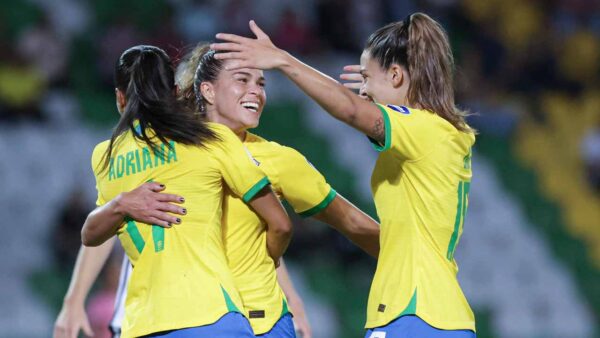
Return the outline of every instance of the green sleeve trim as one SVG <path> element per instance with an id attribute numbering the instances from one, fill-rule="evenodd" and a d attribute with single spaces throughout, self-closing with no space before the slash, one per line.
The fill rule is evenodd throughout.
<path id="1" fill-rule="evenodd" d="M 385 108 L 380 104 L 376 104 L 382 113 L 384 121 L 385 135 L 385 142 L 383 146 L 377 141 L 368 136 L 368 138 L 371 142 L 371 144 L 376 151 L 381 152 L 390 149 L 391 145 L 391 125 L 389 117 L 387 112 Z"/>
<path id="2" fill-rule="evenodd" d="M 332 187 L 330 191 L 327 195 L 324 200 L 319 203 L 319 204 L 308 210 L 299 213 L 300 216 L 305 218 L 310 217 L 320 212 L 328 206 L 333 200 L 336 197 L 337 193 Z"/>
<path id="3" fill-rule="evenodd" d="M 252 187 L 244 194 L 242 198 L 245 203 L 247 203 L 254 198 L 256 194 L 260 191 L 266 186 L 270 184 L 270 182 L 266 176 L 265 176 Z"/>

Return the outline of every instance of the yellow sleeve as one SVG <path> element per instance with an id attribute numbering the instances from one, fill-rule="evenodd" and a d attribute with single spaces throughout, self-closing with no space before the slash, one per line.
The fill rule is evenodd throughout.
<path id="1" fill-rule="evenodd" d="M 403 106 L 376 104 L 382 113 L 385 127 L 385 141 L 383 145 L 370 138 L 369 138 L 376 150 L 381 152 L 390 150 L 400 155 L 400 157 L 406 160 L 414 160 L 418 159 L 427 153 L 438 140 L 432 127 L 432 119 L 423 114 L 429 114 L 426 112 L 412 110 Z"/>
<path id="2" fill-rule="evenodd" d="M 102 194 L 99 184 L 101 179 L 101 175 L 109 172 L 110 168 L 108 168 L 100 173 L 101 169 L 103 166 L 104 154 L 107 149 L 109 141 L 104 141 L 96 146 L 93 151 L 91 162 L 92 169 L 96 182 L 96 189 L 98 193 L 96 203 L 97 206 L 101 206 L 108 203 Z"/>
<path id="3" fill-rule="evenodd" d="M 228 128 L 224 126 L 216 124 L 211 124 L 212 128 L 221 140 L 214 143 L 218 151 L 216 158 L 220 164 L 221 172 L 226 183 L 233 193 L 242 198 L 244 202 L 248 202 L 261 190 L 270 183 L 267 177 L 259 168 L 250 154 L 236 135 Z"/>
<path id="4" fill-rule="evenodd" d="M 323 176 L 306 158 L 294 149 L 287 147 L 282 147 L 276 157 L 277 162 L 276 167 L 278 180 L 275 184 L 274 188 L 282 194 L 284 198 L 293 207 L 294 211 L 303 217 L 309 217 L 318 213 L 328 206 L 335 197 L 337 193 L 332 189 Z"/>

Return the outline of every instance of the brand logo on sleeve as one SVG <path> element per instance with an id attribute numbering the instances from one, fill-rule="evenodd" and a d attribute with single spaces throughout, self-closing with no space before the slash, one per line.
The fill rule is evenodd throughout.
<path id="1" fill-rule="evenodd" d="M 393 105 L 390 104 L 386 106 L 389 107 L 391 109 L 406 115 L 410 114 L 410 110 L 406 107 L 405 106 L 401 106 Z"/>

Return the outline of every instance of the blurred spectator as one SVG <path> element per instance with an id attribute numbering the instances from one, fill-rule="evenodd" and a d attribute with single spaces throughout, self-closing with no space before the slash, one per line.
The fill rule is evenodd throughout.
<path id="1" fill-rule="evenodd" d="M 43 75 L 33 66 L 28 63 L 10 50 L 4 52 L 5 59 L 0 64 L 0 104 L 3 108 L 0 112 L 0 120 L 7 121 L 41 120 L 42 116 L 38 107 L 38 103 L 44 91 L 46 85 Z"/>
<path id="2" fill-rule="evenodd" d="M 600 194 L 600 123 L 595 127 L 590 129 L 582 139 L 581 148 L 581 153 L 586 169 L 589 181 L 592 187 Z"/>
<path id="3" fill-rule="evenodd" d="M 25 30 L 21 35 L 17 44 L 17 50 L 24 60 L 33 65 L 36 69 L 44 78 L 47 83 L 51 85 L 60 82 L 64 82 L 66 73 L 66 68 L 69 50 L 65 41 L 58 36 L 49 22 L 47 17 L 43 17 L 45 18 L 38 24 Z"/>
<path id="4" fill-rule="evenodd" d="M 232 33 L 247 36 L 250 34 L 248 24 L 249 20 L 254 19 L 255 8 L 257 8 L 257 3 L 246 0 L 229 0 L 223 8 L 222 19 L 224 22 L 224 28 L 228 33 Z"/>
<path id="5" fill-rule="evenodd" d="M 324 43 L 339 51 L 352 52 L 358 52 L 364 42 L 357 40 L 354 28 L 362 23 L 352 21 L 352 8 L 350 2 L 343 0 L 319 0 L 317 4 L 317 22 L 318 36 L 322 38 Z"/>
<path id="6" fill-rule="evenodd" d="M 314 46 L 315 40 L 310 29 L 304 21 L 302 21 L 294 10 L 288 7 L 284 11 L 273 35 L 273 40 L 276 45 L 285 50 L 295 53 L 308 53 L 314 50 Z"/>
<path id="7" fill-rule="evenodd" d="M 177 18 L 175 23 L 178 30 L 182 35 L 186 42 L 193 45 L 198 42 L 203 41 L 209 41 L 214 40 L 214 35 L 219 32 L 219 28 L 222 24 L 216 7 L 211 1 L 189 1 L 183 0 L 176 2 L 176 12 Z"/>
<path id="8" fill-rule="evenodd" d="M 83 190 L 75 189 L 68 198 L 61 211 L 59 212 L 57 222 L 54 227 L 53 238 L 53 249 L 57 265 L 61 271 L 70 271 L 74 265 L 77 254 L 81 244 L 81 237 L 80 232 L 88 214 L 92 208 L 86 204 Z"/>

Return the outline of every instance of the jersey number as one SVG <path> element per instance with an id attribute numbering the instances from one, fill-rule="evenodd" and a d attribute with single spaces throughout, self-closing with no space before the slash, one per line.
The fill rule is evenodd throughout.
<path id="1" fill-rule="evenodd" d="M 458 188 L 458 200 L 456 216 L 455 217 L 454 230 L 451 236 L 447 252 L 447 259 L 451 261 L 454 257 L 454 254 L 459 237 L 459 233 L 462 226 L 463 225 L 467 207 L 468 205 L 468 196 L 470 188 L 470 182 L 460 181 Z"/>

